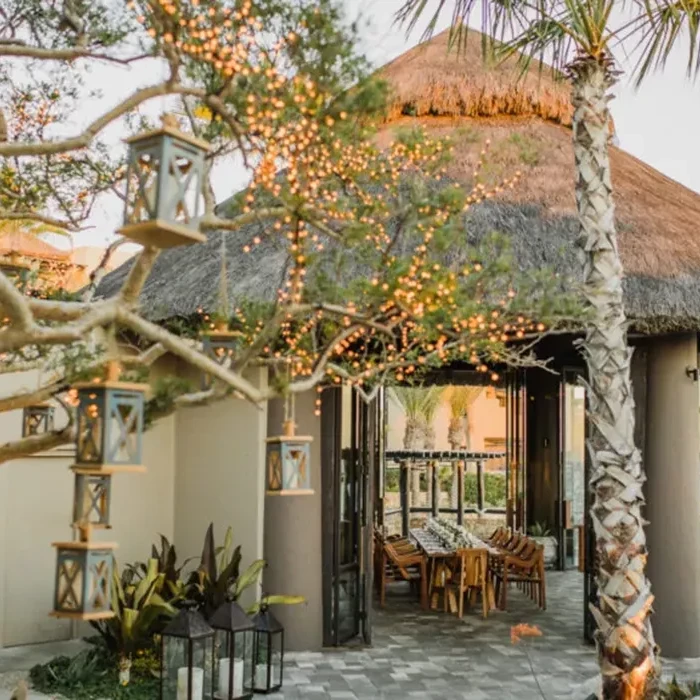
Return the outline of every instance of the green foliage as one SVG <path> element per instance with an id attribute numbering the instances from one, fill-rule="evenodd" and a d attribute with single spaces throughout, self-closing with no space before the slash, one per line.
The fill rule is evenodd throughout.
<path id="1" fill-rule="evenodd" d="M 551 535 L 551 531 L 546 523 L 538 522 L 529 527 L 529 532 L 530 536 L 535 537 L 548 537 Z"/>
<path id="2" fill-rule="evenodd" d="M 150 648 L 153 640 L 153 635 L 159 632 L 177 611 L 171 602 L 167 602 L 162 594 L 165 586 L 165 573 L 158 573 L 159 559 L 150 559 L 142 576 L 139 575 L 139 567 L 125 566 L 120 575 L 116 562 L 113 572 L 111 607 L 115 614 L 113 618 L 91 622 L 92 626 L 97 630 L 107 650 L 117 657 L 130 657 L 137 651 Z"/>
<path id="3" fill-rule="evenodd" d="M 535 166 L 539 164 L 540 160 L 540 152 L 536 141 L 531 137 L 516 132 L 511 134 L 508 139 L 509 142 L 517 147 L 520 161 L 524 164 L 530 166 Z"/>
<path id="4" fill-rule="evenodd" d="M 38 691 L 53 696 L 58 694 L 71 700 L 99 700 L 107 697 L 113 700 L 152 700 L 158 696 L 159 688 L 159 680 L 152 674 L 152 668 L 134 663 L 129 685 L 123 686 L 118 683 L 118 670 L 113 657 L 102 647 L 95 647 L 81 652 L 73 658 L 62 656 L 56 658 L 47 663 L 34 666 L 30 671 L 29 676 L 33 686 Z"/>
<path id="5" fill-rule="evenodd" d="M 157 379 L 151 386 L 151 397 L 146 401 L 144 413 L 144 429 L 150 428 L 157 419 L 170 413 L 175 409 L 175 402 L 178 397 L 189 393 L 193 391 L 193 387 L 192 382 L 182 377 L 170 375 L 166 375 Z"/>

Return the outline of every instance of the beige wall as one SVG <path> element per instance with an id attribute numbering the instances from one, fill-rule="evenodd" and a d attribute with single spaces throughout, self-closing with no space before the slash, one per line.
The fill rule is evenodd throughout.
<path id="1" fill-rule="evenodd" d="M 496 438 L 505 439 L 506 421 L 505 407 L 501 405 L 498 399 L 489 397 L 489 393 L 485 387 L 482 392 L 472 405 L 470 412 L 470 426 L 471 450 L 480 451 L 485 449 L 486 438 Z M 389 450 L 401 450 L 404 445 L 403 441 L 406 422 L 402 407 L 389 391 L 388 433 L 387 438 Z M 433 424 L 436 432 L 436 450 L 449 450 L 448 433 L 450 418 L 450 409 L 446 395 L 438 410 Z"/>
<path id="2" fill-rule="evenodd" d="M 263 556 L 264 466 L 265 440 L 267 433 L 267 409 L 258 407 L 244 400 L 232 398 L 209 406 L 178 410 L 176 421 L 175 538 L 179 556 L 183 558 L 200 555 L 206 529 L 210 523 L 214 522 L 216 543 L 222 544 L 227 526 L 232 526 L 234 542 L 242 546 L 242 567 L 246 566 Z M 256 370 L 247 378 L 262 389 L 267 385 L 266 370 Z"/>
<path id="3" fill-rule="evenodd" d="M 53 602 L 55 552 L 51 542 L 71 540 L 72 534 L 70 526 L 73 496 L 73 476 L 70 470 L 74 448 L 61 448 L 46 455 L 17 460 L 0 465 L 0 647 L 69 638 L 71 631 L 70 624 L 48 616 Z M 112 517 L 113 529 L 96 533 L 95 538 L 119 543 L 116 553 L 119 562 L 147 559 L 151 543 L 160 532 L 172 539 L 174 532 L 174 439 L 175 417 L 160 420 L 145 436 L 144 451 L 145 474 L 118 474 L 113 479 Z M 4 442 L 21 438 L 22 411 L 0 413 L 0 441 Z M 24 388 L 36 387 L 38 377 L 4 375 L 0 389 L 2 396 Z M 60 408 L 56 413 L 58 426 L 62 420 Z"/>
<path id="4" fill-rule="evenodd" d="M 176 544 L 180 559 L 199 555 L 207 526 L 213 520 L 218 543 L 222 541 L 227 525 L 233 526 L 235 543 L 242 545 L 243 567 L 263 556 L 264 456 L 268 412 L 240 399 L 232 399 L 209 406 L 185 409 L 158 421 L 144 436 L 145 474 L 117 474 L 113 479 L 112 530 L 94 533 L 97 540 L 118 542 L 117 559 L 120 564 L 149 558 L 151 544 L 162 534 Z M 69 638 L 70 625 L 49 616 L 53 598 L 55 552 L 50 542 L 71 539 L 73 475 L 68 469 L 72 462 L 73 448 L 0 465 L 0 647 Z M 21 411 L 0 413 L 0 443 L 21 437 Z M 4 376 L 0 385 L 0 396 L 37 386 L 38 376 Z M 155 376 L 168 373 L 184 374 L 179 364 L 167 357 L 155 370 Z M 262 388 L 266 386 L 266 372 L 258 369 L 248 378 Z"/>

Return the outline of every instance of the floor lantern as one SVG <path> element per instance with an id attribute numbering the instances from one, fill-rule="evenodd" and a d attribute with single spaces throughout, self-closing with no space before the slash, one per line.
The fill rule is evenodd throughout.
<path id="1" fill-rule="evenodd" d="M 160 700 L 211 700 L 213 696 L 213 687 L 212 683 L 214 663 L 214 630 L 207 622 L 202 615 L 191 606 L 186 606 L 175 616 L 161 633 L 161 681 Z"/>
<path id="2" fill-rule="evenodd" d="M 202 194 L 205 166 L 205 155 L 209 149 L 209 143 L 181 131 L 175 115 L 166 114 L 162 118 L 162 128 L 127 138 L 129 146 L 126 201 L 124 224 L 118 233 L 144 245 L 166 248 L 205 241 L 206 237 L 199 230 L 199 222 L 204 212 Z"/>
<path id="3" fill-rule="evenodd" d="M 264 694 L 275 692 L 281 688 L 283 676 L 284 642 L 284 628 L 269 610 L 268 606 L 264 602 L 258 613 L 253 617 L 254 631 L 254 660 L 255 664 L 254 679 L 254 692 Z"/>
<path id="4" fill-rule="evenodd" d="M 54 407 L 46 403 L 42 403 L 23 408 L 23 419 L 22 436 L 25 437 L 44 434 L 52 431 L 54 427 Z"/>
<path id="5" fill-rule="evenodd" d="M 253 697 L 253 642 L 255 625 L 236 602 L 230 601 L 221 605 L 211 618 L 210 623 L 215 631 L 215 663 L 216 667 L 214 691 L 214 699 L 219 700 L 247 699 Z"/>

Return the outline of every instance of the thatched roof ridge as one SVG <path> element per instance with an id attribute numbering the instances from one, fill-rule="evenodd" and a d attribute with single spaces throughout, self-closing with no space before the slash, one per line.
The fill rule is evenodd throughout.
<path id="1" fill-rule="evenodd" d="M 419 116 L 477 117 L 512 116 L 534 116 L 559 124 L 570 125 L 572 117 L 569 82 L 562 78 L 556 80 L 551 69 L 534 60 L 525 75 L 519 80 L 520 71 L 515 56 L 504 62 L 489 64 L 483 58 L 481 36 L 478 32 L 470 30 L 464 51 L 448 50 L 449 31 L 444 32 L 408 51 L 381 69 L 380 74 L 390 85 L 390 98 L 389 121 L 402 115 Z"/>
<path id="2" fill-rule="evenodd" d="M 510 238 L 516 262 L 524 268 L 555 269 L 565 285 L 567 279 L 580 277 L 582 268 L 578 258 L 574 160 L 571 136 L 568 88 L 535 67 L 521 84 L 513 67 L 484 65 L 478 33 L 472 33 L 465 56 L 448 55 L 446 34 L 410 51 L 382 70 L 394 89 L 394 117 L 378 136 L 380 146 L 395 138 L 397 128 L 421 125 L 434 137 L 450 136 L 455 144 L 455 157 L 448 176 L 471 189 L 475 166 L 488 138 L 492 144 L 479 178 L 487 187 L 520 170 L 523 176 L 516 188 L 473 208 L 466 223 L 465 241 L 477 241 L 496 230 Z M 624 286 L 626 309 L 635 329 L 645 333 L 700 330 L 700 196 L 618 148 L 610 148 L 620 251 L 626 274 Z M 216 310 L 220 264 L 220 235 L 212 233 L 206 243 L 162 252 L 140 298 L 145 315 L 154 320 L 194 314 L 199 307 L 211 312 Z M 283 242 L 268 236 L 246 256 L 241 247 L 261 232 L 256 224 L 235 233 L 226 235 L 229 295 L 233 305 L 246 300 L 273 300 L 287 269 L 287 251 Z M 118 291 L 132 263 L 127 263 L 104 278 L 97 294 L 110 297 Z M 412 104 L 417 116 L 405 116 L 405 106 Z"/>

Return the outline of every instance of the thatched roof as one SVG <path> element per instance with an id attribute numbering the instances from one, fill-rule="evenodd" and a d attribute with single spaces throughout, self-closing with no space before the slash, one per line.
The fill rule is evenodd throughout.
<path id="1" fill-rule="evenodd" d="M 511 237 L 515 258 L 523 267 L 552 267 L 563 277 L 580 278 L 581 269 L 576 246 L 577 227 L 574 193 L 574 160 L 569 125 L 568 87 L 533 68 L 523 83 L 518 83 L 517 68 L 486 66 L 481 58 L 479 35 L 471 37 L 465 57 L 446 54 L 446 35 L 441 35 L 390 63 L 383 71 L 393 90 L 392 117 L 379 134 L 380 143 L 389 143 L 398 128 L 421 124 L 433 135 L 451 136 L 456 146 L 450 177 L 471 186 L 475 164 L 489 139 L 490 145 L 480 180 L 486 184 L 495 183 L 519 170 L 523 176 L 516 188 L 472 209 L 464 239 L 477 241 L 495 230 Z M 619 149 L 610 148 L 620 246 L 626 273 L 625 289 L 628 312 L 638 330 L 648 332 L 700 329 L 700 196 Z M 220 236 L 215 233 L 207 243 L 165 251 L 158 260 L 141 296 L 144 312 L 153 319 L 192 314 L 199 308 L 215 310 L 220 262 Z M 230 299 L 272 299 L 286 270 L 286 248 L 270 237 L 246 256 L 240 247 L 259 232 L 255 225 L 227 237 Z M 97 292 L 106 297 L 117 291 L 131 263 L 126 264 L 106 277 Z"/>

